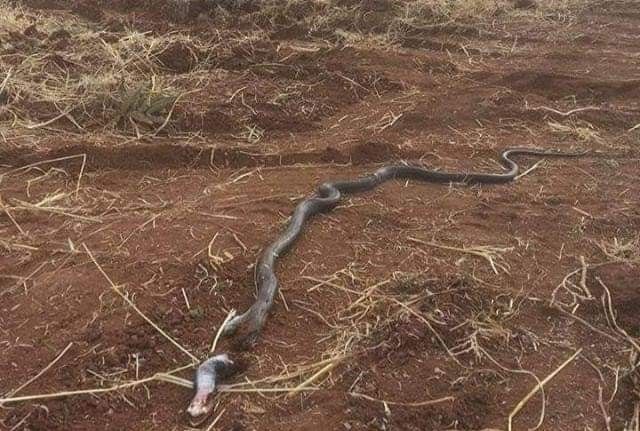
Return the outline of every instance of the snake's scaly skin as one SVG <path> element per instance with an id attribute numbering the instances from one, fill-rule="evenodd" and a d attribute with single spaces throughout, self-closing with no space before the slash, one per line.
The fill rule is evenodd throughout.
<path id="1" fill-rule="evenodd" d="M 223 335 L 230 335 L 241 329 L 245 344 L 253 344 L 264 325 L 269 311 L 278 292 L 278 282 L 275 272 L 275 264 L 278 258 L 288 251 L 300 235 L 308 219 L 313 215 L 331 210 L 340 202 L 342 195 L 369 191 L 392 179 L 411 179 L 429 183 L 496 184 L 508 183 L 515 179 L 519 171 L 519 166 L 509 157 L 515 155 L 529 155 L 551 157 L 579 157 L 587 152 L 560 152 L 535 149 L 515 148 L 506 150 L 501 153 L 501 162 L 508 171 L 503 173 L 470 173 L 444 172 L 426 169 L 422 167 L 409 165 L 394 165 L 382 167 L 372 174 L 355 179 L 324 183 L 319 186 L 315 194 L 298 204 L 284 232 L 264 250 L 256 266 L 255 280 L 258 293 L 256 301 L 246 312 L 231 319 L 223 329 Z M 197 379 L 212 379 L 205 366 L 206 360 L 198 371 Z M 208 385 L 199 385 L 196 381 L 196 386 L 204 387 Z"/>

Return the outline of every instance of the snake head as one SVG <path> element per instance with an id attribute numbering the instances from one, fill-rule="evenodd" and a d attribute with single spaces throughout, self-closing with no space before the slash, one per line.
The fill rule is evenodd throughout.
<path id="1" fill-rule="evenodd" d="M 213 409 L 213 399 L 217 388 L 218 380 L 225 377 L 233 368 L 234 364 L 225 353 L 210 358 L 203 362 L 197 369 L 195 381 L 195 394 L 187 409 L 187 413 L 194 419 L 198 420 L 200 423 L 206 419 Z"/>
<path id="2" fill-rule="evenodd" d="M 187 411 L 192 418 L 205 418 L 211 413 L 213 406 L 213 402 L 212 391 L 198 391 L 192 400 L 187 410 Z"/>

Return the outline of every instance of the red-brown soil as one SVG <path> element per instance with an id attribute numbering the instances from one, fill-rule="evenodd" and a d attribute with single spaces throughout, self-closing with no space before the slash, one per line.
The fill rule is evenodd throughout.
<path id="1" fill-rule="evenodd" d="M 10 112 L 0 111 L 0 393 L 8 394 L 44 369 L 71 342 L 71 347 L 54 365 L 16 396 L 110 386 L 183 366 L 190 361 L 116 295 L 83 248 L 84 243 L 109 276 L 145 314 L 197 357 L 205 357 L 218 327 L 231 307 L 244 310 L 254 298 L 252 265 L 262 248 L 278 235 L 297 202 L 324 180 L 356 177 L 387 163 L 410 159 L 443 169 L 500 171 L 496 158 L 502 148 L 591 149 L 597 153 L 579 159 L 548 159 L 514 183 L 502 186 L 465 187 L 393 182 L 373 192 L 349 197 L 333 213 L 316 217 L 294 249 L 277 266 L 283 291 L 254 350 L 240 353 L 244 367 L 230 382 L 276 375 L 297 365 L 316 363 L 342 343 L 350 353 L 315 391 L 289 396 L 252 393 L 220 394 L 218 430 L 461 430 L 506 429 L 509 414 L 534 386 L 581 348 L 581 354 L 545 385 L 544 430 L 638 430 L 638 354 L 629 340 L 640 338 L 640 132 L 639 15 L 635 1 L 606 1 L 580 7 L 567 16 L 501 15 L 470 23 L 441 25 L 406 33 L 392 46 L 350 42 L 282 22 L 249 22 L 256 11 L 247 5 L 233 24 L 234 36 L 262 28 L 264 37 L 230 43 L 224 39 L 232 31 L 200 11 L 194 16 L 173 17 L 162 1 L 27 1 L 23 13 L 33 17 L 34 27 L 3 41 L 3 56 L 49 52 L 52 74 L 65 69 L 72 75 L 91 65 L 68 61 L 76 36 L 37 27 L 42 16 L 76 19 L 101 31 L 106 44 L 132 29 L 157 35 L 177 31 L 189 34 L 157 55 L 160 74 L 178 80 L 204 69 L 191 93 L 178 101 L 168 123 L 154 136 L 137 133 L 127 122 L 107 122 L 96 104 L 73 110 L 81 130 L 67 118 L 31 129 L 17 127 Z M 189 430 L 184 413 L 192 392 L 179 386 L 157 382 L 111 393 L 6 404 L 0 409 L 1 430 Z M 581 268 L 581 256 L 587 265 L 585 284 L 593 297 L 560 310 L 550 302 L 566 275 Z M 388 10 L 385 1 L 363 1 L 354 31 L 376 36 Z M 51 104 L 31 105 L 8 91 L 0 100 L 39 124 L 59 114 Z M 427 245 L 425 241 L 452 247 L 490 246 L 504 248 L 495 272 L 483 257 Z M 515 417 L 513 430 L 534 428 L 543 407 L 537 393 Z M 350 321 L 346 310 L 366 289 L 376 284 L 379 301 Z M 607 286 L 620 334 L 604 312 Z M 402 405 L 444 397 L 453 399 L 429 406 Z M 208 249 L 226 259 L 219 267 L 211 266 Z M 560 287 L 554 299 L 568 305 L 572 297 Z M 351 325 L 359 331 L 350 342 L 340 338 Z M 527 170 L 538 160 L 526 157 L 520 163 Z M 215 48 L 206 50 L 192 40 L 205 40 Z M 426 318 L 441 338 L 439 342 L 425 324 Z M 443 348 L 442 342 L 457 353 L 455 361 Z M 224 339 L 219 350 L 235 348 Z M 410 303 L 411 313 L 394 302 Z M 580 272 L 569 280 L 580 286 Z"/>

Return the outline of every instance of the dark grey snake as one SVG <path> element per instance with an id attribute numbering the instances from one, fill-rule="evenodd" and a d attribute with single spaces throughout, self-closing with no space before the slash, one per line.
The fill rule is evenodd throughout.
<path id="1" fill-rule="evenodd" d="M 501 161 L 508 171 L 503 173 L 460 173 L 429 170 L 418 166 L 402 165 L 383 166 L 372 174 L 351 180 L 324 183 L 319 186 L 315 194 L 299 203 L 284 232 L 264 250 L 255 269 L 255 281 L 257 289 L 257 298 L 251 307 L 244 313 L 229 320 L 223 330 L 223 335 L 231 335 L 241 328 L 245 344 L 253 344 L 261 330 L 278 291 L 278 282 L 275 272 L 275 264 L 277 259 L 289 250 L 301 233 L 308 219 L 313 215 L 331 210 L 340 202 L 342 194 L 348 194 L 369 191 L 392 179 L 411 179 L 431 183 L 498 184 L 510 182 L 515 179 L 519 171 L 518 165 L 508 157 L 515 155 L 530 155 L 560 157 L 575 157 L 587 154 L 586 152 L 562 152 L 517 148 L 505 150 L 501 155 Z M 216 389 L 216 377 L 233 363 L 226 355 L 218 355 L 203 362 L 199 367 L 195 379 L 196 393 L 188 410 L 191 415 L 195 417 L 209 413 L 212 405 L 209 399 Z"/>

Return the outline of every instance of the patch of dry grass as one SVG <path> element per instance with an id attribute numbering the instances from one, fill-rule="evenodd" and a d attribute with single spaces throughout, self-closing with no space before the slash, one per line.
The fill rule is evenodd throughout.
<path id="1" fill-rule="evenodd" d="M 582 121 L 575 121 L 562 123 L 555 121 L 550 121 L 548 125 L 552 132 L 560 136 L 565 136 L 585 143 L 592 142 L 602 144 L 604 143 L 604 139 L 600 135 L 598 131 L 589 123 Z"/>
<path id="2" fill-rule="evenodd" d="M 350 0 L 268 0 L 260 3 L 259 10 L 245 19 L 282 27 L 297 26 L 300 31 L 323 37 L 340 37 L 354 33 L 377 34 L 386 36 L 377 36 L 384 44 L 388 44 L 390 39 L 398 39 L 409 31 L 431 30 L 441 25 L 455 22 L 459 23 L 476 24 L 503 17 L 509 18 L 525 16 L 539 18 L 567 17 L 586 4 L 588 0 L 535 0 L 530 2 L 513 0 L 469 0 L 461 1 L 439 0 L 415 0 L 411 1 L 389 0 L 366 1 Z"/>
<path id="3" fill-rule="evenodd" d="M 52 125 L 64 118 L 77 129 L 132 123 L 137 127 L 151 126 L 157 127 L 163 123 L 177 97 L 186 92 L 207 61 L 206 53 L 210 45 L 184 34 L 172 33 L 157 35 L 129 30 L 118 33 L 101 31 L 69 14 L 57 15 L 35 15 L 32 11 L 0 1 L 0 37 L 4 54 L 0 58 L 0 69 L 8 72 L 3 86 L 7 101 L 0 113 L 0 121 L 31 129 Z M 189 68 L 189 80 L 180 74 L 165 73 L 167 67 L 162 60 L 164 51 L 179 44 L 194 55 Z"/>
<path id="4" fill-rule="evenodd" d="M 366 48 L 397 49 L 402 40 L 409 35 L 451 24 L 474 28 L 502 16 L 529 15 L 534 16 L 573 10 L 587 0 L 539 0 L 536 9 L 518 9 L 512 0 L 469 0 L 465 1 L 425 0 L 404 1 L 394 0 L 365 1 L 333 0 L 265 0 L 254 10 L 212 8 L 209 14 L 219 32 L 198 36 L 174 31 L 158 34 L 130 29 L 107 31 L 70 13 L 41 14 L 6 1 L 0 1 L 0 68 L 4 73 L 0 77 L 0 122 L 14 129 L 63 128 L 77 132 L 106 128 L 138 136 L 157 133 L 170 123 L 173 111 L 198 103 L 198 98 L 185 96 L 208 88 L 216 78 L 212 71 L 220 67 L 220 59 L 240 59 L 246 56 L 255 57 L 254 48 L 267 38 L 269 29 L 292 29 L 303 37 L 318 37 L 330 44 L 337 43 Z M 246 131 L 244 138 L 252 143 L 261 139 L 259 129 Z M 251 30 L 235 32 L 238 23 Z M 264 31 L 255 32 L 256 25 L 265 27 Z"/>

